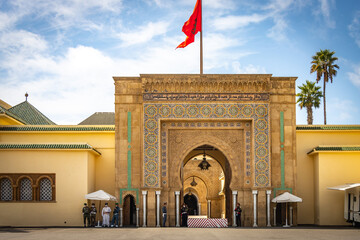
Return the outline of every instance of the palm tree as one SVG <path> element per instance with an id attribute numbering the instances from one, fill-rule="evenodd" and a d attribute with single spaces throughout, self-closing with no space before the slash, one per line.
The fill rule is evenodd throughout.
<path id="1" fill-rule="evenodd" d="M 312 107 L 319 108 L 320 104 L 320 100 L 323 96 L 319 86 L 315 86 L 315 82 L 311 82 L 307 80 L 306 79 L 306 84 L 302 84 L 304 85 L 297 87 L 302 91 L 296 95 L 298 97 L 297 104 L 298 102 L 301 110 L 305 106 L 307 110 L 307 119 L 308 125 L 312 125 L 313 123 L 313 112 Z"/>
<path id="2" fill-rule="evenodd" d="M 332 84 L 333 80 L 333 76 L 336 76 L 337 72 L 336 68 L 337 70 L 340 67 L 336 64 L 333 63 L 338 60 L 338 58 L 333 56 L 335 53 L 334 51 L 330 52 L 330 50 L 326 49 L 325 50 L 321 50 L 317 52 L 315 56 L 312 56 L 313 61 L 311 63 L 311 68 L 310 73 L 316 72 L 317 74 L 316 82 L 318 83 L 321 79 L 323 77 L 324 81 L 323 85 L 324 111 L 324 123 L 326 126 L 326 99 L 325 94 L 326 84 L 329 80 L 330 79 Z"/>

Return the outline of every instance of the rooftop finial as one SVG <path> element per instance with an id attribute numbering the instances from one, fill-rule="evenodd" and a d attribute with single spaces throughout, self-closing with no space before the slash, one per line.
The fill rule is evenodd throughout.
<path id="1" fill-rule="evenodd" d="M 26 91 L 25 98 L 26 96 L 26 102 L 28 97 L 29 96 L 27 92 Z"/>

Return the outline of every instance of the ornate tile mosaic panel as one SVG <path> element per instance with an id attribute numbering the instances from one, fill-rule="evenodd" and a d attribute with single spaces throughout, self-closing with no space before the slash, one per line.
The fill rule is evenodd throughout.
<path id="1" fill-rule="evenodd" d="M 161 158 L 160 147 L 160 142 L 165 138 L 160 136 L 160 128 L 159 124 L 161 119 L 199 119 L 203 120 L 218 119 L 249 119 L 253 120 L 254 138 L 254 142 L 255 186 L 260 187 L 264 187 L 269 186 L 270 145 L 269 132 L 269 108 L 268 104 L 144 104 L 144 173 L 145 187 L 160 187 L 161 171 L 160 167 L 161 165 L 160 159 L 165 160 Z M 251 132 L 246 132 L 247 137 L 245 141 L 250 141 Z M 246 149 L 246 153 L 251 153 L 250 149 Z M 249 169 L 246 174 L 252 174 Z"/>

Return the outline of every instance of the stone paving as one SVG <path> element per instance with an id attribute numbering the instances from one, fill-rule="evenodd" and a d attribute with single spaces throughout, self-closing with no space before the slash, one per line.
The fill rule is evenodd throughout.
<path id="1" fill-rule="evenodd" d="M 175 240 L 180 239 L 203 240 L 211 240 L 220 239 L 224 240 L 237 239 L 284 239 L 288 240 L 295 239 L 304 239 L 308 240 L 321 239 L 327 240 L 352 239 L 360 239 L 360 229 L 356 228 L 292 228 L 288 229 L 280 228 L 236 228 L 218 229 L 172 228 L 111 228 L 107 229 L 99 228 L 45 228 L 0 228 L 0 240 L 6 240 L 10 239 L 23 240 L 79 240 L 83 239 L 90 240 L 124 239 L 128 240 L 133 239 L 150 239 L 163 240 L 168 239 Z"/>

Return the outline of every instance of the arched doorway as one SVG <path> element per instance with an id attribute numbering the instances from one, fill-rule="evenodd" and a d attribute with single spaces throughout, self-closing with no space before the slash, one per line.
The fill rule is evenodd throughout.
<path id="1" fill-rule="evenodd" d="M 232 212 L 229 206 L 231 206 L 230 202 L 231 198 L 230 193 L 229 186 L 231 174 L 229 165 L 225 156 L 220 150 L 210 145 L 202 145 L 193 149 L 185 158 L 181 170 L 181 176 L 183 187 L 184 202 L 189 206 L 189 215 L 194 215 L 194 210 L 196 210 L 196 215 L 200 215 L 204 217 L 221 218 L 231 217 Z M 211 166 L 207 169 L 202 168 L 198 165 L 203 162 L 204 158 Z M 189 188 L 192 192 L 196 192 L 196 196 L 189 195 Z"/>
<path id="2" fill-rule="evenodd" d="M 184 196 L 184 202 L 188 207 L 188 214 L 191 215 L 198 215 L 199 212 L 198 207 L 198 202 L 197 197 L 193 194 L 189 193 Z"/>
<path id="3" fill-rule="evenodd" d="M 123 207 L 123 211 L 124 217 L 123 215 L 124 221 L 124 226 L 135 226 L 136 224 L 136 209 L 135 200 L 133 196 L 132 195 L 128 195 L 124 198 Z"/>

